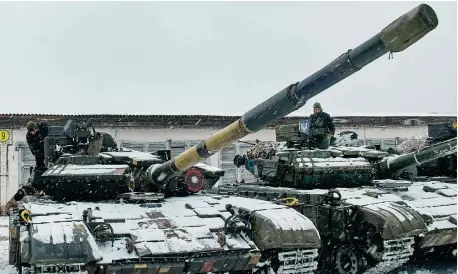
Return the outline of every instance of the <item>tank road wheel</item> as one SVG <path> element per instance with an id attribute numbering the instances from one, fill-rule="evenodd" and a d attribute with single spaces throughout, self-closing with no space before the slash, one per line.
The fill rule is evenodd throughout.
<path id="1" fill-rule="evenodd" d="M 337 250 L 335 256 L 336 262 L 336 272 L 340 274 L 357 274 L 361 273 L 365 270 L 367 266 L 367 262 L 365 257 L 362 252 L 355 248 L 351 246 L 340 246 Z"/>
<path id="2" fill-rule="evenodd" d="M 236 271 L 225 273 L 228 274 L 276 274 L 276 272 L 268 265 L 266 265 L 259 268 L 251 270 L 248 270 Z"/>
<path id="3" fill-rule="evenodd" d="M 264 266 L 258 270 L 253 273 L 255 274 L 276 274 L 276 272 L 269 266 Z"/>
<path id="4" fill-rule="evenodd" d="M 271 250 L 266 252 L 265 251 L 263 258 L 258 263 L 259 268 L 253 271 L 253 274 L 274 274 L 278 273 L 279 265 L 280 267 L 280 262 L 278 256 L 278 251 L 276 250 Z"/>
<path id="5" fill-rule="evenodd" d="M 277 274 L 281 264 L 279 257 L 278 251 L 276 250 L 270 250 L 264 252 L 263 257 L 257 264 L 257 268 L 250 270 L 239 271 L 229 272 L 229 274 Z M 288 272 L 291 273 L 295 273 L 293 272 Z"/>
<path id="6" fill-rule="evenodd" d="M 375 228 L 371 225 L 367 231 L 366 238 L 366 254 L 368 254 L 368 258 L 369 262 L 370 265 L 374 265 L 382 261 L 384 252 L 383 244 L 383 238 L 379 235 L 381 234 L 376 233 Z"/>

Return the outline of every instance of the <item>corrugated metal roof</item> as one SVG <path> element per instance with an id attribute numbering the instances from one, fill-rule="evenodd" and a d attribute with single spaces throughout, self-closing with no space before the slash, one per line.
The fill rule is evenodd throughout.
<path id="1" fill-rule="evenodd" d="M 164 114 L 68 114 L 34 113 L 0 113 L 0 117 L 26 116 L 30 117 L 35 116 L 45 116 L 68 117 L 148 117 L 152 118 L 157 117 L 194 117 L 192 118 L 201 117 L 228 118 L 239 118 L 241 115 L 192 115 L 172 114 L 168 115 Z M 382 118 L 387 117 L 399 117 L 406 118 L 413 117 L 411 118 L 428 117 L 457 117 L 457 114 L 450 114 L 428 113 L 417 114 L 413 113 L 414 114 L 401 114 L 397 115 L 385 114 L 375 114 L 371 115 L 367 114 L 357 115 L 347 115 L 333 116 L 337 118 L 360 117 Z M 288 116 L 287 118 L 301 118 L 305 116 Z"/>
<path id="2" fill-rule="evenodd" d="M 95 126 L 102 127 L 138 127 L 161 128 L 221 128 L 226 126 L 241 117 L 239 116 L 197 115 L 155 115 L 119 114 L 80 114 L 70 115 L 66 114 L 62 115 L 52 114 L 7 114 L 0 114 L 0 126 L 14 128 L 23 127 L 30 120 L 45 120 L 52 124 L 62 124 L 69 119 L 81 121 L 91 118 Z M 334 116 L 333 118 L 337 127 L 352 127 L 363 126 L 367 127 L 400 126 L 409 126 L 424 125 L 430 123 L 447 122 L 457 118 L 455 116 L 441 116 L 434 115 L 430 116 Z M 304 116 L 290 116 L 281 119 L 268 127 L 271 127 L 287 123 L 295 123 L 304 118 Z"/>

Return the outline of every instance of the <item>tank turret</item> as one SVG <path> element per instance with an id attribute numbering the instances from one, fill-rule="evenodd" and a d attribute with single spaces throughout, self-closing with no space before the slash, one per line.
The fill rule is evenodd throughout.
<path id="1" fill-rule="evenodd" d="M 332 147 L 326 150 L 315 150 L 291 148 L 283 148 L 279 146 L 267 146 L 265 142 L 259 143 L 244 156 L 236 155 L 233 163 L 238 167 L 243 166 L 265 184 L 270 184 L 275 186 L 292 187 L 302 189 L 344 187 L 352 187 L 370 185 L 374 179 L 409 179 L 417 175 L 410 168 L 449 155 L 456 153 L 457 145 L 457 138 L 435 144 L 420 151 L 416 151 L 406 154 L 393 156 L 386 152 L 364 147 Z"/>
<path id="2" fill-rule="evenodd" d="M 168 182 L 175 176 L 180 175 L 201 160 L 210 156 L 236 141 L 250 134 L 260 130 L 303 106 L 307 101 L 332 86 L 350 76 L 375 60 L 387 53 L 400 52 L 412 45 L 428 33 L 436 28 L 438 24 L 438 19 L 433 9 L 425 4 L 421 4 L 394 21 L 372 37 L 355 48 L 344 53 L 327 65 L 302 81 L 292 84 L 247 112 L 239 119 L 221 130 L 206 140 L 183 152 L 175 158 L 165 163 L 151 166 L 147 172 L 151 179 L 151 183 L 166 191 L 168 190 Z M 191 175 L 193 179 L 189 179 L 192 188 L 196 189 L 202 184 L 198 178 Z"/>
<path id="3" fill-rule="evenodd" d="M 49 125 L 46 123 L 41 123 L 45 128 L 46 133 L 43 137 L 43 150 L 45 166 L 37 166 L 31 173 L 28 184 L 38 190 L 46 191 L 54 187 L 54 182 L 43 182 L 48 177 L 47 170 L 57 163 L 61 165 L 63 164 L 90 165 L 99 162 L 97 155 L 104 152 L 115 151 L 118 149 L 113 137 L 109 133 L 95 131 L 91 118 L 89 120 L 81 122 L 77 122 L 73 120 L 68 120 L 63 126 L 53 125 Z M 103 174 L 97 174 L 99 181 L 113 180 L 113 177 L 104 178 Z M 75 176 L 64 176 L 63 180 L 69 182 L 74 180 Z M 61 175 L 66 174 L 64 170 Z M 84 196 L 85 192 L 80 194 Z M 81 193 L 76 193 L 77 196 Z"/>

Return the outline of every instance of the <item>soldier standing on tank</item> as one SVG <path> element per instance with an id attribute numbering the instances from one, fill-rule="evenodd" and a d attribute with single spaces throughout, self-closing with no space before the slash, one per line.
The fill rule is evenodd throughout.
<path id="1" fill-rule="evenodd" d="M 27 122 L 27 131 L 26 138 L 29 148 L 31 152 L 35 157 L 36 167 L 45 168 L 45 164 L 44 162 L 45 158 L 44 153 L 44 139 L 47 135 L 47 125 L 44 123 L 38 123 L 38 125 L 32 121 Z"/>
<path id="2" fill-rule="evenodd" d="M 44 143 L 43 139 L 47 136 L 48 132 L 48 125 L 45 123 L 36 123 L 32 121 L 29 121 L 26 126 L 27 129 L 26 138 L 30 150 L 35 157 L 36 164 L 36 168 L 43 170 L 46 169 L 44 161 L 45 160 L 44 153 Z M 11 208 L 15 208 L 17 205 L 17 201 L 21 201 L 25 194 L 26 193 L 36 193 L 36 190 L 31 186 L 24 185 L 20 187 L 15 195 L 10 199 L 6 205 L 6 211 L 8 215 Z"/>
<path id="3" fill-rule="evenodd" d="M 331 139 L 335 132 L 335 127 L 332 120 L 331 116 L 327 113 L 323 111 L 320 103 L 316 102 L 313 106 L 314 110 L 314 113 L 310 115 L 310 125 L 309 130 L 312 134 L 312 142 L 317 148 L 322 149 L 327 149 L 330 145 Z"/>

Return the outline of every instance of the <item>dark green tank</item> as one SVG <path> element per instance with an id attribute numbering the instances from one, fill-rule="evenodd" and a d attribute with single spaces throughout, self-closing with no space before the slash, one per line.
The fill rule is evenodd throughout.
<path id="1" fill-rule="evenodd" d="M 292 187 L 300 189 L 330 188 L 341 187 L 355 187 L 371 185 L 374 179 L 413 179 L 412 173 L 408 172 L 409 168 L 456 153 L 456 138 L 435 144 L 422 150 L 400 155 L 390 155 L 386 152 L 364 147 L 332 147 L 326 150 L 315 150 L 291 148 L 280 149 L 274 155 L 267 152 L 261 152 L 258 147 L 252 148 L 257 152 L 249 151 L 247 156 L 236 155 L 234 162 L 237 167 L 243 166 L 260 180 L 273 186 L 284 187 Z M 255 157 L 263 153 L 267 158 Z M 265 147 L 267 144 L 259 144 Z"/>
<path id="2" fill-rule="evenodd" d="M 424 182 L 413 185 L 411 181 L 417 178 L 415 172 L 411 172 L 412 168 L 456 153 L 457 138 L 435 143 L 421 150 L 401 155 L 391 155 L 387 152 L 370 147 L 344 146 L 332 146 L 328 149 L 310 149 L 306 134 L 300 131 L 300 125 L 285 125 L 277 127 L 277 142 L 259 142 L 244 155 L 237 155 L 234 159 L 234 164 L 238 167 L 244 167 L 256 177 L 257 181 L 218 186 L 214 191 L 220 194 L 229 194 L 265 200 L 292 201 L 291 205 L 314 222 L 324 242 L 329 243 L 323 247 L 330 254 L 324 257 L 322 265 L 337 269 L 337 273 L 344 273 L 348 270 L 359 272 L 365 268 L 366 264 L 393 265 L 393 261 L 405 261 L 413 255 L 415 246 L 418 251 L 432 247 L 456 246 L 456 212 L 450 205 L 456 206 L 456 185 L 445 184 L 441 182 Z M 426 209 L 442 206 L 443 212 L 428 214 Z M 343 258 L 354 257 L 349 270 L 338 263 L 347 264 Z M 434 199 L 421 204 L 416 199 L 420 199 L 426 194 Z M 377 246 L 378 253 L 369 252 L 373 246 Z M 410 244 L 398 245 L 399 241 L 409 242 Z M 429 205 L 425 203 L 434 201 L 438 203 Z M 430 188 L 430 184 L 439 189 Z M 440 229 L 434 225 L 435 220 Z M 361 242 L 360 237 L 367 239 Z M 376 237 L 378 242 L 372 242 Z M 369 246 L 366 241 L 372 241 Z"/>

